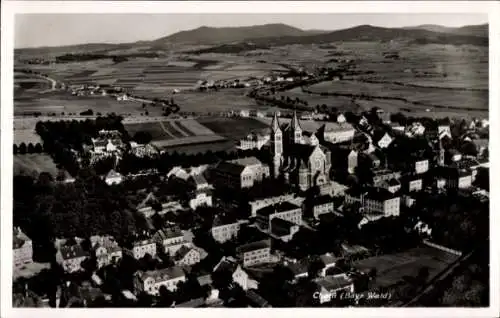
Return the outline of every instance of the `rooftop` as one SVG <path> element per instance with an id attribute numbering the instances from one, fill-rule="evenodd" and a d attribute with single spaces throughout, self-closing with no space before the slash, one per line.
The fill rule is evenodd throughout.
<path id="1" fill-rule="evenodd" d="M 180 267 L 175 266 L 167 268 L 158 270 L 157 270 L 142 272 L 138 272 L 138 274 L 143 280 L 150 277 L 153 278 L 155 282 L 165 281 L 181 277 L 185 275 L 183 271 Z"/>
<path id="2" fill-rule="evenodd" d="M 237 249 L 237 253 L 239 254 L 266 248 L 270 248 L 270 244 L 269 240 L 265 239 L 267 240 L 263 240 L 246 244 L 238 247 Z"/>
<path id="3" fill-rule="evenodd" d="M 299 209 L 301 207 L 293 203 L 286 201 L 267 206 L 258 210 L 257 209 L 257 214 L 265 216 L 268 216 L 275 213 L 284 212 Z"/>
<path id="4" fill-rule="evenodd" d="M 85 257 L 89 256 L 89 253 L 82 248 L 79 244 L 75 244 L 77 245 L 67 246 L 61 246 L 59 250 L 61 257 L 66 260 L 67 259 L 71 259 L 76 258 Z"/>
<path id="5" fill-rule="evenodd" d="M 334 290 L 340 289 L 350 285 L 353 284 L 353 281 L 345 276 L 327 276 L 327 277 L 316 279 L 315 282 L 318 285 L 324 288 L 329 291 Z"/>
<path id="6" fill-rule="evenodd" d="M 329 203 L 333 203 L 333 197 L 329 195 L 321 195 L 323 196 L 319 196 L 315 198 L 314 198 L 313 202 L 314 206 L 322 205 L 325 204 Z"/>
<path id="7" fill-rule="evenodd" d="M 243 171 L 245 168 L 245 166 L 229 162 L 220 162 L 215 168 L 215 170 L 225 173 L 237 176 L 240 176 Z"/>
<path id="8" fill-rule="evenodd" d="M 229 161 L 231 163 L 243 166 L 245 167 L 255 165 L 260 165 L 263 163 L 255 157 L 244 157 L 246 158 L 241 158 Z"/>

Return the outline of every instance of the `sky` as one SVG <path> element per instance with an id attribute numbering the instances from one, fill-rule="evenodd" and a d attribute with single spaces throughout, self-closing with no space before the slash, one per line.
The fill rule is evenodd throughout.
<path id="1" fill-rule="evenodd" d="M 58 46 L 87 43 L 123 43 L 144 40 L 152 40 L 175 33 L 179 31 L 197 28 L 201 26 L 222 27 L 249 26 L 270 23 L 283 23 L 303 29 L 337 30 L 365 24 L 383 27 L 395 27 L 414 26 L 424 24 L 436 24 L 453 27 L 488 23 L 488 16 L 484 14 L 404 14 L 398 13 L 380 14 L 249 14 L 67 14 L 16 14 L 15 19 L 15 48 L 50 46 Z"/>

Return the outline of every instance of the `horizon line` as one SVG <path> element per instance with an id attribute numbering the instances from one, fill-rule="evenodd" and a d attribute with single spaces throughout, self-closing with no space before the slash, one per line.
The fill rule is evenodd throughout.
<path id="1" fill-rule="evenodd" d="M 192 31 L 203 27 L 215 29 L 228 28 L 242 28 L 263 26 L 270 25 L 284 25 L 304 31 L 319 31 L 332 32 L 350 29 L 361 26 L 368 26 L 389 29 L 401 29 L 405 28 L 408 29 L 415 28 L 427 25 L 431 25 L 456 29 L 469 26 L 476 26 L 489 25 L 489 20 L 488 22 L 477 24 L 469 24 L 457 26 L 448 26 L 441 24 L 426 23 L 417 25 L 396 27 L 388 27 L 371 24 L 360 24 L 351 26 L 346 28 L 332 29 L 304 29 L 288 24 L 279 22 L 250 25 L 234 26 L 217 26 L 201 25 L 193 28 L 180 30 L 152 40 L 141 40 L 130 42 L 81 42 L 72 44 L 68 44 L 56 46 L 36 46 L 14 47 L 14 50 L 39 49 L 64 48 L 65 47 L 89 45 L 110 45 L 131 44 L 154 41 L 163 37 L 168 37 L 181 32 Z"/>

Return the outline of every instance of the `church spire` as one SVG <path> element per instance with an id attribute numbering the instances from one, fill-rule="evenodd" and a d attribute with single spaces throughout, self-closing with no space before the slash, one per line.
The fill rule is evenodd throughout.
<path id="1" fill-rule="evenodd" d="M 277 112 L 275 112 L 274 115 L 271 126 L 273 131 L 274 131 L 274 132 L 279 130 L 280 128 L 278 119 Z"/>
<path id="2" fill-rule="evenodd" d="M 298 120 L 296 111 L 294 110 L 293 116 L 291 122 L 291 127 L 293 131 L 297 129 L 297 128 L 301 129 L 300 124 Z"/>

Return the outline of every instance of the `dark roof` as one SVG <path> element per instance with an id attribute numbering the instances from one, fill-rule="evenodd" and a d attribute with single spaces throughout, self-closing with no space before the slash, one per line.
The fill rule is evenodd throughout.
<path id="1" fill-rule="evenodd" d="M 156 281 L 164 281 L 179 277 L 181 277 L 185 275 L 183 271 L 180 267 L 173 266 L 168 268 L 158 270 L 143 272 L 138 272 L 138 274 L 144 278 L 151 277 Z"/>
<path id="2" fill-rule="evenodd" d="M 245 166 L 229 162 L 220 162 L 214 169 L 228 174 L 240 176 L 242 172 L 245 168 Z"/>
<path id="3" fill-rule="evenodd" d="M 238 263 L 234 259 L 226 257 L 223 257 L 219 263 L 217 264 L 217 268 L 215 271 L 219 272 L 220 271 L 228 271 L 228 272 L 232 273 L 237 269 L 238 265 Z"/>
<path id="4" fill-rule="evenodd" d="M 294 210 L 299 208 L 301 207 L 297 205 L 287 201 L 275 204 L 257 210 L 257 214 L 265 216 L 269 216 L 270 215 L 278 212 L 282 212 Z"/>
<path id="5" fill-rule="evenodd" d="M 185 246 L 182 246 L 182 247 L 178 249 L 174 257 L 176 261 L 181 260 L 193 249 Z"/>
<path id="6" fill-rule="evenodd" d="M 386 189 L 378 187 L 371 187 L 367 189 L 367 192 L 365 197 L 374 200 L 381 201 L 385 201 L 396 197 L 398 196 L 394 194 Z"/>
<path id="7" fill-rule="evenodd" d="M 401 185 L 401 184 L 397 179 L 393 178 L 391 179 L 387 182 L 389 186 L 394 186 Z"/>
<path id="8" fill-rule="evenodd" d="M 238 158 L 240 159 L 231 160 L 230 163 L 236 164 L 239 165 L 246 167 L 247 166 L 257 165 L 261 165 L 263 163 L 255 157 L 251 156 L 253 157 Z"/>
<path id="9" fill-rule="evenodd" d="M 329 276 L 315 280 L 316 284 L 326 289 L 327 290 L 334 290 L 342 288 L 350 285 L 354 283 L 353 282 L 352 280 L 343 276 Z"/>
<path id="10" fill-rule="evenodd" d="M 276 235 L 280 236 L 289 235 L 291 227 L 297 225 L 291 222 L 280 218 L 274 217 L 271 221 L 271 232 Z"/>
<path id="11" fill-rule="evenodd" d="M 208 184 L 207 180 L 205 178 L 202 174 L 196 174 L 191 177 L 196 185 Z"/>
<path id="12" fill-rule="evenodd" d="M 253 290 L 248 290 L 246 294 L 248 299 L 250 300 L 253 305 L 260 307 L 271 307 L 271 306 L 263 297 L 258 294 Z"/>
<path id="13" fill-rule="evenodd" d="M 83 249 L 79 244 L 75 244 L 77 245 L 67 246 L 61 246 L 59 250 L 63 259 L 69 259 L 89 256 L 89 253 L 84 250 Z"/>
<path id="14" fill-rule="evenodd" d="M 200 307 L 205 304 L 205 301 L 203 297 L 201 297 L 199 298 L 193 299 L 186 302 L 180 303 L 176 305 L 175 306 L 175 307 L 184 308 L 195 308 Z"/>
<path id="15" fill-rule="evenodd" d="M 261 249 L 268 248 L 270 247 L 270 242 L 266 239 L 267 240 L 263 240 L 246 244 L 238 247 L 237 249 L 237 253 L 239 254 L 248 252 Z"/>
<path id="16" fill-rule="evenodd" d="M 287 148 L 286 154 L 287 156 L 299 158 L 305 161 L 308 161 L 313 151 L 315 150 L 316 146 L 309 145 L 303 144 L 290 144 L 292 145 L 288 145 L 288 150 Z"/>
<path id="17" fill-rule="evenodd" d="M 293 273 L 294 275 L 298 275 L 306 273 L 308 273 L 309 263 L 308 259 L 306 258 L 302 259 L 301 259 L 295 262 L 290 262 L 287 266 Z"/>
<path id="18" fill-rule="evenodd" d="M 314 206 L 321 205 L 328 203 L 333 203 L 334 198 L 329 195 L 322 195 L 322 196 L 315 197 L 313 202 Z"/>

